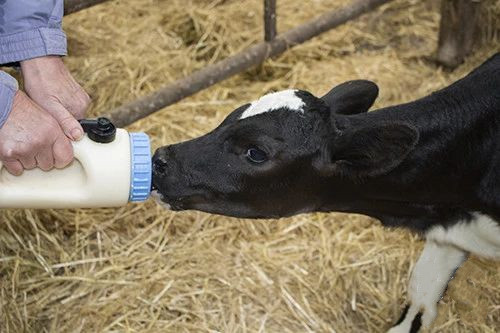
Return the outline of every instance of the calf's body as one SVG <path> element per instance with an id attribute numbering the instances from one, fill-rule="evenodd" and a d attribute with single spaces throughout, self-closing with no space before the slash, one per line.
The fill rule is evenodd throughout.
<path id="1" fill-rule="evenodd" d="M 418 133 L 418 141 L 399 166 L 388 173 L 359 182 L 333 177 L 328 188 L 332 191 L 324 196 L 330 200 L 322 209 L 326 211 L 335 210 L 361 213 L 379 218 L 383 224 L 402 226 L 424 231 L 433 226 L 453 224 L 456 220 L 472 218 L 470 212 L 479 211 L 500 220 L 500 56 L 498 55 L 465 78 L 446 88 L 414 102 L 347 117 L 350 127 L 373 126 L 378 123 L 390 123 L 397 122 L 411 125 Z"/>
<path id="2" fill-rule="evenodd" d="M 500 259 L 500 112 L 500 54 L 496 54 L 467 76 L 446 88 L 413 102 L 368 112 L 378 93 L 377 85 L 368 81 L 350 81 L 334 88 L 321 99 L 301 90 L 288 90 L 267 95 L 232 112 L 221 125 L 207 135 L 179 144 L 161 148 L 155 154 L 153 183 L 160 199 L 175 210 L 194 209 L 231 216 L 257 218 L 273 218 L 315 211 L 339 211 L 365 214 L 379 219 L 384 225 L 407 227 L 421 232 L 427 240 L 424 250 L 413 271 L 408 290 L 409 304 L 397 324 L 389 332 L 417 332 L 421 325 L 429 327 L 436 315 L 436 305 L 455 271 L 465 259 L 468 252 L 494 259 Z"/>

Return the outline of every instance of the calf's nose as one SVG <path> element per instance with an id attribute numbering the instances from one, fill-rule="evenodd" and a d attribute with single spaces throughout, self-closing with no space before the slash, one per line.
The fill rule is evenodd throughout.
<path id="1" fill-rule="evenodd" d="M 153 157 L 153 162 L 152 160 L 153 168 L 153 173 L 158 175 L 162 175 L 165 174 L 168 165 L 167 162 L 166 157 L 161 155 L 157 152 L 156 152 Z"/>

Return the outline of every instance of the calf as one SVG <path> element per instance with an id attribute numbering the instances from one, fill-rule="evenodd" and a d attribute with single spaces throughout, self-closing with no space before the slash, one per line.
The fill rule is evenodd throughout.
<path id="1" fill-rule="evenodd" d="M 161 200 L 174 210 L 194 209 L 229 216 L 253 218 L 275 218 L 316 211 L 334 211 L 360 213 L 377 218 L 385 225 L 411 228 L 425 235 L 426 243 L 422 254 L 415 266 L 408 287 L 409 303 L 402 317 L 389 332 L 417 332 L 421 325 L 428 327 L 436 316 L 437 304 L 454 273 L 470 252 L 487 258 L 500 259 L 500 54 L 496 54 L 469 75 L 448 87 L 419 100 L 366 113 L 378 95 L 378 88 L 373 82 L 360 80 L 347 82 L 336 87 L 320 99 L 303 90 L 287 90 L 266 95 L 256 101 L 237 108 L 213 131 L 199 138 L 158 149 L 154 157 L 154 189 Z"/>

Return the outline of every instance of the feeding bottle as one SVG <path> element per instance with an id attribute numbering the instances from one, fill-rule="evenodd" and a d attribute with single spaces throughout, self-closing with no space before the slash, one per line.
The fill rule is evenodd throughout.
<path id="1" fill-rule="evenodd" d="M 81 141 L 72 142 L 75 158 L 73 162 L 63 169 L 53 169 L 49 171 L 44 171 L 40 169 L 26 170 L 19 176 L 12 176 L 0 163 L 0 208 L 74 208 L 115 207 L 124 205 L 130 201 L 144 201 L 149 197 L 151 186 L 151 152 L 149 138 L 145 133 L 130 133 L 123 129 L 117 129 L 107 118 L 99 118 L 95 120 L 80 120 L 85 133 Z"/>

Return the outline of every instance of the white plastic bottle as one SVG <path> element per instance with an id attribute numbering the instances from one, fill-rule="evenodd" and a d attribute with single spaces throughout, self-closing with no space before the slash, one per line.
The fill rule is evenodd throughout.
<path id="1" fill-rule="evenodd" d="M 148 136 L 143 133 L 129 133 L 123 129 L 116 129 L 112 123 L 104 117 L 96 120 L 85 120 L 80 122 L 86 133 L 83 139 L 73 143 L 75 159 L 72 163 L 63 169 L 56 169 L 46 172 L 39 169 L 25 170 L 21 176 L 12 176 L 0 163 L 0 208 L 76 208 L 113 207 L 125 205 L 128 201 L 145 201 L 149 197 L 151 186 L 151 150 Z"/>

